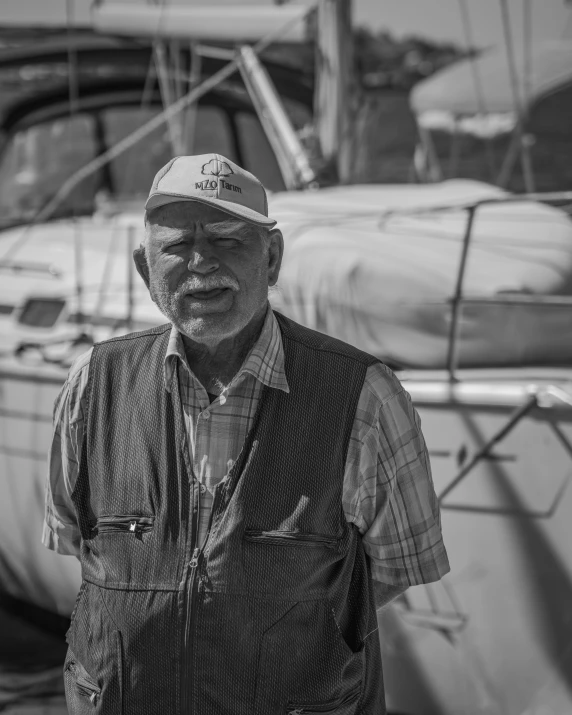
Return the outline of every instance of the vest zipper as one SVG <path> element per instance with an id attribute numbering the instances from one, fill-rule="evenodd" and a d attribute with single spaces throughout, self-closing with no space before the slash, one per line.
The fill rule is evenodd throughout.
<path id="1" fill-rule="evenodd" d="M 190 570 L 188 577 L 187 595 L 185 621 L 185 631 L 184 646 L 185 650 L 183 659 L 185 676 L 183 701 L 184 705 L 184 713 L 181 715 L 191 715 L 190 707 L 188 682 L 189 678 L 189 667 L 192 663 L 193 649 L 193 644 L 191 636 L 195 617 L 195 610 L 192 606 L 193 598 L 195 594 L 196 574 L 200 558 L 208 542 L 214 513 L 218 507 L 219 498 L 219 493 L 217 489 L 211 509 L 207 530 L 203 542 L 202 548 L 196 545 L 198 534 L 198 525 L 195 537 L 195 545 L 189 565 Z M 199 493 L 199 502 L 197 512 L 197 522 L 200 522 L 200 491 Z"/>
<path id="2" fill-rule="evenodd" d="M 186 589 L 185 617 L 184 630 L 183 676 L 183 706 L 184 712 L 180 715 L 191 715 L 189 692 L 189 688 L 190 672 L 193 660 L 192 656 L 193 652 L 192 635 L 194 618 L 193 599 L 195 590 L 196 573 L 201 553 L 201 549 L 198 544 L 199 529 L 200 523 L 200 490 L 197 490 L 197 499 L 196 522 L 195 529 L 191 544 L 193 550 L 189 566 Z M 204 542 L 208 539 L 208 531 Z M 210 520 L 209 522 L 209 532 L 210 530 Z M 194 484 L 193 489 L 196 488 Z"/>
<path id="3" fill-rule="evenodd" d="M 190 668 L 192 661 L 191 633 L 192 629 L 192 603 L 194 594 L 195 578 L 200 553 L 200 549 L 195 546 L 189 565 L 188 581 L 186 591 L 186 605 L 185 620 L 184 643 L 184 680 L 183 684 L 184 692 L 184 713 L 181 715 L 190 715 L 189 690 Z"/>

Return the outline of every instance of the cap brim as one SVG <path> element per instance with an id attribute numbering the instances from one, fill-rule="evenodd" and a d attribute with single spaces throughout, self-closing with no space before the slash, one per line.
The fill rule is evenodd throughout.
<path id="1" fill-rule="evenodd" d="M 247 207 L 241 205 L 216 198 L 206 197 L 192 197 L 173 194 L 156 193 L 149 196 L 144 209 L 148 211 L 166 204 L 184 201 L 187 202 L 194 202 L 213 206 L 230 215 L 267 228 L 271 228 L 276 225 L 276 221 Z"/>

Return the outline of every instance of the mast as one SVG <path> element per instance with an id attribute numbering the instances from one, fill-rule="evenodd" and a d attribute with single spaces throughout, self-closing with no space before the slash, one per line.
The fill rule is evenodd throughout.
<path id="1" fill-rule="evenodd" d="M 316 52 L 316 84 L 314 106 L 316 129 L 323 159 L 335 168 L 340 183 L 350 183 L 353 161 L 353 138 L 352 134 L 354 94 L 352 26 L 351 21 L 351 0 L 319 0 L 317 12 Z"/>

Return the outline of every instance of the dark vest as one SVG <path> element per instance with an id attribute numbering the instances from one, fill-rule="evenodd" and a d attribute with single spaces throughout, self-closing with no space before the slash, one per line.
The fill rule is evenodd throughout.
<path id="1" fill-rule="evenodd" d="M 289 393 L 264 387 L 255 419 L 236 464 L 216 490 L 208 538 L 201 552 L 196 547 L 196 497 L 176 374 L 169 393 L 164 387 L 163 368 L 170 325 L 96 344 L 89 367 L 87 430 L 78 482 L 73 495 L 81 531 L 82 584 L 67 637 L 70 646 L 64 672 L 70 714 L 143 715 L 285 715 L 289 713 L 335 713 L 339 715 L 382 715 L 385 711 L 379 640 L 369 565 L 357 529 L 346 521 L 342 506 L 342 487 L 348 442 L 366 371 L 375 359 L 343 343 L 303 327 L 277 314 L 283 338 Z"/>

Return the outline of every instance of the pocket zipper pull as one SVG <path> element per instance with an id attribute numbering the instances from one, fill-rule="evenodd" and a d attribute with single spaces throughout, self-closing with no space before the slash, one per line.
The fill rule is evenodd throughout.
<path id="1" fill-rule="evenodd" d="M 288 715 L 303 715 L 304 711 L 302 708 L 297 708 L 297 709 L 289 711 L 287 714 Z"/>
<path id="2" fill-rule="evenodd" d="M 135 533 L 137 530 L 137 522 L 135 521 L 131 521 L 129 527 L 129 531 Z"/>
<path id="3" fill-rule="evenodd" d="M 200 551 L 198 547 L 196 548 L 195 548 L 190 562 L 189 565 L 191 569 L 195 569 L 197 567 L 198 563 L 199 551 Z"/>
<path id="4" fill-rule="evenodd" d="M 96 692 L 92 692 L 92 693 L 89 697 L 89 699 L 93 705 L 95 705 L 97 700 L 97 694 Z"/>

